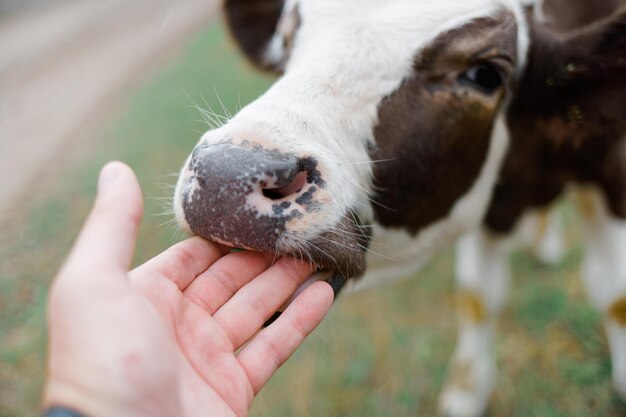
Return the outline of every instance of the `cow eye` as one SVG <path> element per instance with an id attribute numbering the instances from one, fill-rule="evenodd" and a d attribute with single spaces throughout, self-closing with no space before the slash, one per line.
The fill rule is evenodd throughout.
<path id="1" fill-rule="evenodd" d="M 491 94 L 504 84 L 502 77 L 497 69 L 492 65 L 488 63 L 478 63 L 467 70 L 459 76 L 459 81 L 463 84 L 465 84 L 475 88 L 486 94 Z"/>

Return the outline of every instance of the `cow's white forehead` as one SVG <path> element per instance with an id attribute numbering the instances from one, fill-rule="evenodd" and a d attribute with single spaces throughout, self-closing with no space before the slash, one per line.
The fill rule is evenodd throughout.
<path id="1" fill-rule="evenodd" d="M 315 88 L 322 88 L 324 94 L 335 91 L 346 96 L 351 90 L 358 92 L 359 99 L 376 102 L 399 86 L 400 82 L 410 74 L 414 60 L 421 50 L 440 34 L 465 24 L 476 18 L 493 16 L 505 9 L 515 16 L 519 29 L 518 40 L 519 66 L 523 65 L 528 45 L 528 38 L 520 0 L 293 0 L 287 2 L 285 14 L 289 14 L 289 8 L 297 7 L 302 22 L 296 35 L 296 41 L 286 65 L 285 71 L 291 79 L 304 86 L 315 83 Z M 277 40 L 269 48 L 268 57 L 274 57 L 277 63 L 283 58 L 273 48 L 283 43 Z M 369 93 L 369 97 L 362 97 Z"/>
<path id="2" fill-rule="evenodd" d="M 415 51 L 441 33 L 462 25 L 474 18 L 490 16 L 503 9 L 511 11 L 521 24 L 524 20 L 522 16 L 522 0 L 346 0 L 295 0 L 290 3 L 298 5 L 303 24 L 298 35 L 300 47 L 293 57 L 292 62 L 302 61 L 310 48 L 322 48 L 331 55 L 334 51 L 349 52 L 356 54 L 362 53 L 384 59 L 413 58 Z M 342 41 L 355 46 L 350 51 L 346 51 L 342 46 Z M 377 55 L 372 49 L 387 51 L 387 55 Z M 362 42 L 367 42 L 369 48 L 358 48 Z"/>
<path id="3" fill-rule="evenodd" d="M 365 19 L 372 22 L 397 24 L 405 29 L 414 27 L 416 22 L 426 31 L 433 31 L 451 19 L 461 21 L 465 16 L 474 15 L 488 15 L 498 8 L 505 7 L 511 10 L 518 9 L 523 2 L 516 0 L 374 0 L 296 0 L 290 2 L 291 6 L 297 4 L 303 17 L 311 18 L 311 23 L 320 22 L 339 24 L 344 23 L 349 25 L 355 21 Z"/>

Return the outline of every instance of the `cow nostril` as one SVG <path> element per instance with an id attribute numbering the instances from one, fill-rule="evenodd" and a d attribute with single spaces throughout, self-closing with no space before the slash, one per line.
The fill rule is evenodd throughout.
<path id="1" fill-rule="evenodd" d="M 307 182 L 307 173 L 301 170 L 294 178 L 290 183 L 283 187 L 277 188 L 265 188 L 261 191 L 265 197 L 272 200 L 279 200 L 300 192 Z"/>

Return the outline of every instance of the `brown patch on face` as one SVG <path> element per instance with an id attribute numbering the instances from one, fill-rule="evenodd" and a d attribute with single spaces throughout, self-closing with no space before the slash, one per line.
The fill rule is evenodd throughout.
<path id="1" fill-rule="evenodd" d="M 477 324 L 484 322 L 486 320 L 487 314 L 486 309 L 481 297 L 475 293 L 466 291 L 457 294 L 455 304 L 457 313 L 462 320 Z"/>
<path id="2" fill-rule="evenodd" d="M 553 33 L 544 27 L 531 22 L 531 47 L 525 73 L 517 89 L 517 93 L 508 111 L 507 120 L 511 134 L 511 145 L 486 217 L 486 224 L 494 232 L 509 233 L 527 208 L 549 206 L 562 192 L 568 183 L 592 185 L 601 190 L 611 213 L 618 218 L 626 219 L 626 95 L 626 9 L 612 17 L 584 28 L 565 37 Z"/>
<path id="3" fill-rule="evenodd" d="M 469 68 L 484 62 L 497 68 L 505 85 L 509 84 L 517 52 L 516 46 L 517 30 L 512 14 L 502 13 L 500 17 L 478 19 L 462 27 L 443 34 L 421 52 L 416 59 L 413 73 L 406 79 L 398 90 L 383 100 L 379 108 L 379 122 L 374 131 L 376 146 L 370 153 L 373 160 L 392 160 L 374 165 L 374 186 L 378 191 L 375 199 L 382 204 L 373 206 L 378 221 L 385 226 L 403 227 L 411 233 L 417 233 L 424 227 L 446 216 L 454 205 L 471 187 L 479 175 L 489 149 L 492 128 L 505 88 L 498 88 L 488 93 L 463 82 L 461 77 Z"/>
<path id="4" fill-rule="evenodd" d="M 621 326 L 626 326 L 626 296 L 614 302 L 608 309 L 607 314 L 609 318 L 617 323 Z"/>
<path id="5" fill-rule="evenodd" d="M 491 59 L 508 61 L 502 63 L 501 70 L 510 76 L 517 56 L 517 27 L 514 16 L 509 11 L 504 11 L 493 17 L 478 18 L 465 25 L 439 35 L 432 43 L 422 50 L 416 60 L 415 69 L 418 73 L 425 72 L 435 78 L 441 78 L 460 73 L 474 63 Z"/>

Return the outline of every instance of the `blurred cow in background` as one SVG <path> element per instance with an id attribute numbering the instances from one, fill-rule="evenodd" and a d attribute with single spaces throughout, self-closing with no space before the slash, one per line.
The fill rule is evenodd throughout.
<path id="1" fill-rule="evenodd" d="M 460 236 L 458 264 L 460 335 L 440 404 L 443 414 L 450 416 L 478 416 L 484 413 L 494 387 L 495 365 L 491 352 L 494 321 L 505 299 L 509 280 L 505 242 L 523 216 L 551 203 L 572 182 L 592 189 L 585 200 L 586 246 L 584 277 L 593 304 L 605 314 L 613 363 L 613 378 L 616 391 L 626 400 L 626 255 L 626 215 L 626 12 L 619 2 L 555 2 L 543 5 L 513 0 L 227 0 L 224 7 L 233 35 L 247 56 L 258 66 L 282 75 L 272 87 L 223 126 L 205 133 L 182 169 L 175 196 L 177 221 L 185 230 L 229 245 L 304 258 L 320 267 L 314 279 L 327 279 L 338 292 L 347 281 L 356 287 L 412 275 L 440 249 L 451 245 Z"/>

